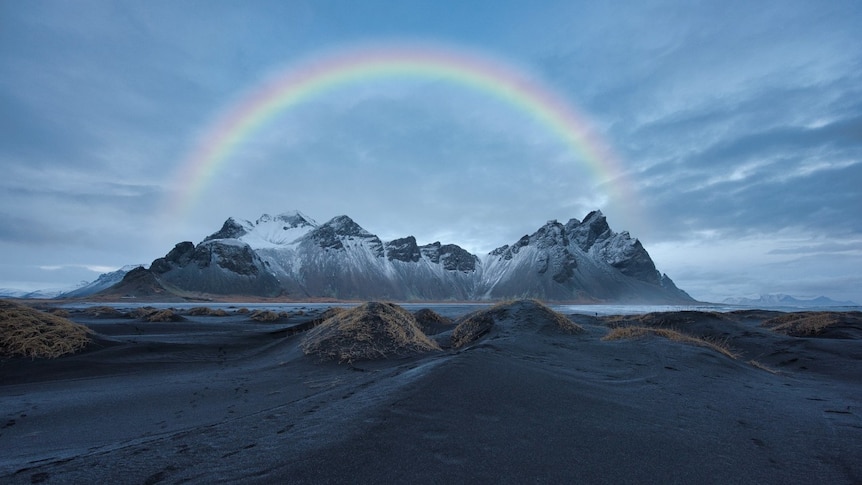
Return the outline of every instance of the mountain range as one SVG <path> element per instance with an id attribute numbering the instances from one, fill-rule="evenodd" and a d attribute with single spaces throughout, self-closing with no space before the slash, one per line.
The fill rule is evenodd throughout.
<path id="1" fill-rule="evenodd" d="M 264 297 L 297 300 L 316 298 L 349 299 L 382 299 L 402 301 L 472 301 L 528 297 L 551 301 L 586 303 L 689 303 L 695 300 L 677 287 L 668 276 L 657 271 L 651 258 L 640 242 L 625 232 L 613 232 L 600 210 L 589 213 L 582 221 L 571 219 L 565 224 L 551 220 L 534 232 L 479 257 L 455 244 L 436 242 L 420 245 L 412 235 L 385 242 L 343 214 L 321 225 L 297 210 L 273 216 L 265 214 L 255 221 L 228 218 L 220 229 L 199 243 L 181 242 L 148 267 L 137 267 L 104 293 L 115 296 L 168 296 L 199 297 L 203 295 Z"/>
<path id="2" fill-rule="evenodd" d="M 754 297 L 731 297 L 723 300 L 723 304 L 757 307 L 788 307 L 803 308 L 846 307 L 859 306 L 859 304 L 852 301 L 837 301 L 824 296 L 813 298 L 800 299 L 786 294 L 767 294 Z"/>

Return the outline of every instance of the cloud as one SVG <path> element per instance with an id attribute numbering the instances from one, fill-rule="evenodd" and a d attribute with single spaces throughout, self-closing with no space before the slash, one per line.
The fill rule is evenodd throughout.
<path id="1" fill-rule="evenodd" d="M 92 272 L 101 274 L 117 270 L 118 268 L 114 266 L 97 265 L 79 264 L 64 264 L 60 265 L 40 265 L 38 268 L 45 271 L 57 271 L 75 268 L 85 269 Z"/>
<path id="2" fill-rule="evenodd" d="M 89 239 L 88 235 L 84 229 L 73 229 L 57 228 L 40 220 L 27 219 L 6 213 L 0 212 L 0 242 L 45 246 L 57 246 L 80 245 L 86 243 Z"/>
<path id="3" fill-rule="evenodd" d="M 862 255 L 862 240 L 852 240 L 848 241 L 826 241 L 822 242 L 812 241 L 806 244 L 800 244 L 795 246 L 778 248 L 770 250 L 767 254 L 780 255 L 820 255 L 827 254 L 834 255 L 847 254 L 859 256 Z"/>
<path id="4" fill-rule="evenodd" d="M 248 137 L 215 174 L 195 205 L 197 214 L 222 206 L 221 218 L 231 215 L 255 219 L 259 214 L 296 208 L 323 219 L 347 212 L 364 226 L 385 238 L 412 235 L 428 243 L 453 231 L 466 237 L 446 241 L 470 246 L 471 250 L 488 251 L 536 229 L 549 218 L 581 217 L 606 199 L 606 190 L 596 190 L 597 179 L 581 162 L 574 159 L 570 147 L 528 115 L 499 100 L 462 87 L 419 81 L 381 95 L 358 86 L 359 100 L 351 97 L 352 89 L 310 101 L 281 114 L 275 121 Z M 243 197 L 254 186 L 255 198 Z"/>
<path id="5" fill-rule="evenodd" d="M 838 237 L 810 232 L 803 229 L 786 229 L 773 233 L 752 232 L 743 236 L 730 236 L 719 231 L 705 231 L 690 234 L 683 239 L 653 243 L 645 240 L 645 246 L 655 261 L 659 270 L 668 273 L 675 282 L 696 298 L 704 301 L 721 302 L 725 297 L 773 293 L 785 293 L 797 296 L 828 296 L 833 298 L 859 301 L 862 277 L 856 269 L 862 266 L 862 244 L 857 236 Z"/>
<path id="6" fill-rule="evenodd" d="M 594 3 L 549 1 L 538 7 L 495 2 L 425 6 L 372 3 L 360 7 L 322 2 L 270 2 L 248 6 L 221 2 L 67 3 L 18 2 L 0 7 L 0 186 L 0 240 L 8 261 L 28 260 L 28 266 L 109 265 L 150 260 L 165 253 L 178 238 L 196 240 L 216 230 L 228 215 L 255 219 L 259 214 L 297 208 L 323 220 L 344 212 L 384 238 L 413 234 L 423 242 L 454 242 L 480 252 L 514 240 L 552 218 L 565 220 L 601 207 L 615 230 L 632 230 L 681 287 L 706 295 L 783 287 L 853 283 L 846 268 L 858 268 L 862 167 L 862 59 L 858 30 L 862 13 L 855 2 L 670 3 L 662 1 Z M 326 94 L 288 112 L 245 141 L 202 194 L 192 215 L 176 226 L 161 219 L 165 196 L 183 188 L 172 177 L 208 124 L 269 73 L 318 49 L 381 36 L 421 37 L 469 45 L 508 57 L 543 77 L 581 110 L 618 153 L 639 194 L 626 202 L 643 211 L 639 228 L 624 219 L 629 210 L 607 193 L 544 128 L 482 94 L 431 82 L 368 84 Z M 64 272 L 89 270 L 73 267 L 49 272 L 54 279 Z"/>

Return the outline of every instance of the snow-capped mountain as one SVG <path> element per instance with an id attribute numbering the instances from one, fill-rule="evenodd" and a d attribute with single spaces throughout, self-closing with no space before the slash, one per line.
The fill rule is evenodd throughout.
<path id="1" fill-rule="evenodd" d="M 610 229 L 604 216 L 599 210 L 587 215 L 583 222 L 571 218 L 565 225 L 551 220 L 533 234 L 523 237 L 511 246 L 504 246 L 494 250 L 482 262 L 483 271 L 479 294 L 485 298 L 534 297 L 551 300 L 646 301 L 693 301 L 689 296 L 677 288 L 667 276 L 660 274 L 643 246 L 626 232 L 616 233 Z"/>
<path id="2" fill-rule="evenodd" d="M 141 267 L 147 267 L 150 265 L 140 264 L 127 265 L 115 271 L 101 274 L 97 279 L 91 282 L 87 283 L 72 290 L 64 292 L 57 297 L 62 298 L 76 298 L 88 296 L 99 292 L 109 288 L 117 284 L 124 278 L 127 273 L 136 268 Z"/>
<path id="3" fill-rule="evenodd" d="M 296 299 L 320 297 L 348 299 L 435 300 L 477 300 L 526 297 L 560 301 L 665 303 L 692 302 L 691 297 L 677 288 L 667 276 L 660 274 L 643 246 L 626 232 L 617 233 L 611 230 L 600 210 L 588 214 L 583 222 L 571 218 L 566 224 L 550 221 L 533 233 L 482 256 L 475 256 L 457 245 L 438 242 L 419 245 L 413 235 L 385 242 L 343 214 L 321 225 L 298 211 L 273 216 L 264 215 L 254 222 L 229 218 L 220 229 L 196 245 L 190 242 L 180 243 L 164 257 L 153 262 L 149 271 L 169 290 L 228 295 L 283 296 Z"/>
<path id="4" fill-rule="evenodd" d="M 744 306 L 761 307 L 790 307 L 801 308 L 846 307 L 859 306 L 859 304 L 851 301 L 836 301 L 824 296 L 820 296 L 815 298 L 796 298 L 792 296 L 784 294 L 766 294 L 753 297 L 734 297 L 726 298 L 723 302 L 724 304 Z"/>
<path id="5" fill-rule="evenodd" d="M 11 288 L 0 288 L 0 297 L 28 299 L 51 299 L 56 298 L 66 290 L 55 289 L 33 290 L 22 290 Z"/>

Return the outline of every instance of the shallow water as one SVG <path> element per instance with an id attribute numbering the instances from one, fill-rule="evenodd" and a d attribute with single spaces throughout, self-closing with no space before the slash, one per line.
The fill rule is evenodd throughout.
<path id="1" fill-rule="evenodd" d="M 755 309 L 786 312 L 807 311 L 861 311 L 862 307 L 799 307 L 777 306 L 750 307 L 746 306 L 704 303 L 687 305 L 651 305 L 605 304 L 583 305 L 549 304 L 551 308 L 564 314 L 575 314 L 600 316 L 615 315 L 636 315 L 657 312 L 693 311 L 714 312 L 729 312 L 739 310 L 751 310 Z M 245 303 L 192 302 L 188 303 L 164 303 L 121 301 L 108 303 L 102 302 L 95 303 L 83 302 L 68 303 L 60 306 L 69 309 L 83 309 L 98 306 L 107 306 L 119 309 L 133 309 L 142 307 L 167 308 L 186 310 L 196 307 L 206 307 L 228 311 L 238 309 L 284 311 L 294 313 L 300 311 L 318 311 L 333 307 L 352 308 L 362 303 L 356 302 L 322 303 L 316 302 L 268 303 L 253 302 Z M 491 302 L 454 303 L 427 302 L 429 303 L 397 303 L 411 312 L 424 308 L 431 308 L 441 315 L 453 318 L 493 305 Z"/>

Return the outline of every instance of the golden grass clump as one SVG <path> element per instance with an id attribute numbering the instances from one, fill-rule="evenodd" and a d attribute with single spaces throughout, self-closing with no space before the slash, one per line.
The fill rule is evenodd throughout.
<path id="1" fill-rule="evenodd" d="M 129 312 L 128 316 L 132 318 L 137 318 L 144 319 L 159 311 L 155 308 L 150 306 L 146 306 L 142 307 L 136 308 Z"/>
<path id="2" fill-rule="evenodd" d="M 427 334 L 433 331 L 437 328 L 451 326 L 453 323 L 452 319 L 445 317 L 434 311 L 428 308 L 424 308 L 414 312 L 414 316 L 421 330 Z"/>
<path id="3" fill-rule="evenodd" d="M 207 307 L 194 307 L 188 310 L 188 314 L 192 316 L 216 316 L 221 317 L 228 316 L 230 314 L 223 309 L 214 309 Z"/>
<path id="4" fill-rule="evenodd" d="M 568 317 L 554 310 L 537 300 L 527 300 L 523 303 L 531 313 L 529 318 L 539 318 L 551 322 L 556 329 L 568 334 L 577 334 L 585 332 L 584 328 L 570 320 Z"/>
<path id="5" fill-rule="evenodd" d="M 115 308 L 108 306 L 96 306 L 85 309 L 85 313 L 90 316 L 100 318 L 124 318 L 128 315 L 120 311 Z"/>
<path id="6" fill-rule="evenodd" d="M 48 310 L 48 314 L 49 313 L 56 316 L 64 318 L 69 318 L 70 316 L 70 312 L 64 309 L 60 308 L 56 308 Z"/>
<path id="7" fill-rule="evenodd" d="M 35 358 L 54 358 L 79 351 L 85 347 L 90 341 L 88 328 L 62 317 L 43 312 L 21 305 L 0 299 L 0 357 L 10 357 L 19 356 Z"/>
<path id="8" fill-rule="evenodd" d="M 315 355 L 324 360 L 334 360 L 340 362 L 349 362 L 382 358 L 397 355 L 440 350 L 439 346 L 425 335 L 418 326 L 414 317 L 411 313 L 392 303 L 368 302 L 352 309 L 332 311 L 332 316 L 308 332 L 302 342 L 302 350 L 307 355 Z"/>
<path id="9" fill-rule="evenodd" d="M 862 328 L 862 315 L 858 312 L 801 312 L 784 314 L 764 321 L 761 326 L 778 333 L 795 337 L 811 337 L 821 335 L 832 327 L 842 325 Z"/>
<path id="10" fill-rule="evenodd" d="M 477 340 L 489 332 L 494 325 L 494 316 L 490 309 L 476 312 L 469 315 L 462 320 L 460 322 L 453 331 L 451 341 L 453 348 L 460 348 Z"/>
<path id="11" fill-rule="evenodd" d="M 321 324 L 330 318 L 331 318 L 346 311 L 346 308 L 340 307 L 330 307 L 324 311 L 317 317 L 311 320 L 311 327 L 316 326 Z"/>
<path id="12" fill-rule="evenodd" d="M 278 313 L 268 310 L 254 310 L 249 316 L 249 318 L 255 321 L 260 322 L 273 322 L 278 320 L 283 317 Z"/>
<path id="13" fill-rule="evenodd" d="M 612 328 L 622 326 L 637 326 L 670 328 L 674 329 L 679 328 L 684 328 L 695 324 L 699 321 L 708 319 L 724 321 L 730 320 L 726 314 L 715 312 L 689 311 L 675 311 L 673 312 L 657 312 L 635 315 L 617 315 L 601 317 L 605 325 Z"/>
<path id="14" fill-rule="evenodd" d="M 141 318 L 148 322 L 173 322 L 180 321 L 184 320 L 184 318 L 171 309 L 165 309 L 161 310 L 157 310 L 149 313 Z"/>
<path id="15" fill-rule="evenodd" d="M 603 341 L 640 338 L 649 335 L 662 337 L 672 341 L 684 343 L 708 348 L 731 358 L 735 359 L 739 356 L 734 352 L 723 342 L 707 338 L 701 338 L 692 336 L 678 331 L 665 328 L 655 328 L 639 326 L 622 327 L 612 328 L 609 333 L 602 338 Z"/>
<path id="16" fill-rule="evenodd" d="M 459 348 L 477 340 L 491 330 L 496 321 L 511 317 L 513 321 L 512 326 L 516 328 L 545 330 L 549 329 L 567 334 L 576 334 L 584 332 L 584 328 L 573 322 L 563 314 L 555 311 L 537 300 L 529 299 L 527 300 L 513 300 L 500 302 L 489 308 L 472 313 L 459 322 L 452 335 L 452 344 L 454 348 Z"/>
<path id="17" fill-rule="evenodd" d="M 772 374 L 779 375 L 780 373 L 779 371 L 772 368 L 756 360 L 753 359 L 748 361 L 748 364 L 758 369 L 763 370 Z"/>

